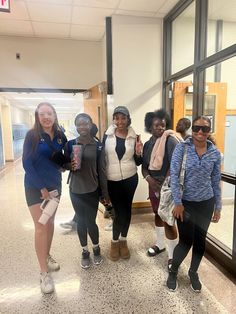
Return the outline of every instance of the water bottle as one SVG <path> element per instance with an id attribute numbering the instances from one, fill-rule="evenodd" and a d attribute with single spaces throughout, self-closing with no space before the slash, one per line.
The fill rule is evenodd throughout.
<path id="1" fill-rule="evenodd" d="M 56 210 L 59 204 L 58 191 L 56 190 L 54 190 L 49 192 L 51 198 L 50 199 L 46 199 L 41 203 L 40 207 L 42 211 L 42 213 L 38 221 L 40 223 L 44 225 L 47 223 L 50 218 L 51 217 L 52 217 Z"/>

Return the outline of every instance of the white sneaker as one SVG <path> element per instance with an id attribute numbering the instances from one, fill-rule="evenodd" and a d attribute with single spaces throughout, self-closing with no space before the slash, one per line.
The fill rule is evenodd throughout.
<path id="1" fill-rule="evenodd" d="M 106 225 L 104 229 L 106 230 L 104 231 L 112 231 L 113 226 L 113 222 L 109 223 L 108 225 Z"/>
<path id="2" fill-rule="evenodd" d="M 54 271 L 58 271 L 60 268 L 59 262 L 58 264 L 51 255 L 48 255 L 47 259 L 47 263 L 49 270 Z"/>
<path id="3" fill-rule="evenodd" d="M 77 228 L 77 223 L 75 221 L 71 220 L 71 221 L 63 223 L 60 223 L 60 226 L 65 229 L 70 230 L 76 230 Z"/>
<path id="4" fill-rule="evenodd" d="M 44 273 L 40 273 L 40 285 L 42 293 L 48 294 L 53 292 L 54 290 L 54 285 L 53 280 L 51 276 L 48 272 L 42 272 Z"/>

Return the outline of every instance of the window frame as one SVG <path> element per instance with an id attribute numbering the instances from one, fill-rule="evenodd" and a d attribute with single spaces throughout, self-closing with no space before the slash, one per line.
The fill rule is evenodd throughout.
<path id="1" fill-rule="evenodd" d="M 207 57 L 207 38 L 208 16 L 208 0 L 180 0 L 168 14 L 163 18 L 163 71 L 162 106 L 169 112 L 173 111 L 172 104 L 171 84 L 179 79 L 192 74 L 193 76 L 193 118 L 203 114 L 204 106 L 204 95 L 205 77 L 206 69 L 215 65 L 217 70 L 217 66 L 222 62 L 236 56 L 236 43 L 224 49 L 220 50 L 221 46 L 219 40 L 216 43 L 216 48 L 217 52 Z M 194 64 L 182 69 L 175 73 L 171 73 L 172 63 L 172 23 L 192 2 L 195 2 L 195 29 L 194 52 Z M 227 248 L 218 240 L 209 234 L 207 236 L 207 253 L 211 255 L 214 259 L 225 267 L 225 268 L 236 276 L 236 189 L 235 187 L 234 206 L 233 244 L 232 251 Z M 222 180 L 231 184 L 236 185 L 236 176 L 222 172 Z M 219 27 L 218 34 L 219 39 L 221 35 Z"/>

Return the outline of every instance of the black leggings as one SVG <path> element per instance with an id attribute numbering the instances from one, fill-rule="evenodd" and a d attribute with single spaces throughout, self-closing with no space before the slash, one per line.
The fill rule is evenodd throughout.
<path id="1" fill-rule="evenodd" d="M 174 248 L 172 267 L 173 271 L 178 271 L 179 266 L 187 255 L 192 246 L 192 256 L 190 268 L 191 272 L 197 272 L 200 263 L 205 251 L 205 241 L 208 228 L 213 214 L 215 202 L 213 197 L 211 199 L 204 201 L 199 202 L 183 201 L 184 209 L 184 220 L 182 223 L 178 218 L 177 222 L 179 234 L 179 241 L 178 245 Z"/>
<path id="2" fill-rule="evenodd" d="M 137 174 L 127 179 L 119 181 L 108 181 L 108 190 L 110 198 L 114 208 L 115 213 L 115 217 L 113 223 L 113 240 L 118 240 L 120 235 L 123 237 L 127 236 L 131 220 L 131 211 L 133 198 L 138 182 L 138 176 Z"/>
<path id="3" fill-rule="evenodd" d="M 77 219 L 77 232 L 79 237 L 80 243 L 82 247 L 87 246 L 87 235 L 88 233 L 94 246 L 99 243 L 99 234 L 98 227 L 96 223 L 96 219 L 98 208 L 99 199 L 99 195 L 98 191 L 93 192 L 84 194 L 78 194 L 70 192 L 70 196 L 73 207 L 76 213 Z"/>

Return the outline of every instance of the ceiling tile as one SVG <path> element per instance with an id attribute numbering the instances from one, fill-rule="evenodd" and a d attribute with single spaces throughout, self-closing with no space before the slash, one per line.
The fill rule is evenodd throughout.
<path id="1" fill-rule="evenodd" d="M 111 8 L 115 9 L 117 6 L 119 2 L 119 0 L 74 0 L 73 4 L 76 5 L 86 6 L 90 7 L 105 8 Z"/>
<path id="2" fill-rule="evenodd" d="M 19 35 L 24 36 L 28 35 L 29 36 L 33 36 L 33 32 L 31 23 L 29 21 L 11 20 L 0 20 L 0 34 L 7 35 Z"/>
<path id="3" fill-rule="evenodd" d="M 36 3 L 57 4 L 71 5 L 73 4 L 73 0 L 25 0 L 26 2 L 31 3 L 36 2 Z"/>
<path id="4" fill-rule="evenodd" d="M 48 22 L 69 23 L 70 23 L 71 17 L 71 8 L 70 6 L 60 5 L 44 4 L 34 3 L 28 3 L 28 7 L 30 16 L 33 21 Z"/>
<path id="5" fill-rule="evenodd" d="M 165 0 L 147 0 L 149 1 L 143 0 L 128 0 L 130 1 L 125 0 L 121 0 L 119 5 L 118 8 L 119 9 L 136 11 L 155 12 L 156 12 L 162 3 L 164 3 Z"/>
<path id="6" fill-rule="evenodd" d="M 97 41 L 101 40 L 103 36 L 105 31 L 104 27 L 100 26 L 95 26 L 97 27 L 92 26 L 78 25 L 72 25 L 71 28 L 71 37 L 72 39 L 91 40 L 97 40 Z"/>
<path id="7" fill-rule="evenodd" d="M 115 11 L 115 14 L 122 15 L 136 16 L 145 17 L 153 17 L 154 15 L 154 13 L 152 12 L 143 12 L 139 11 L 125 10 L 121 10 L 119 9 Z"/>
<path id="8" fill-rule="evenodd" d="M 10 19 L 25 20 L 29 20 L 29 16 L 27 10 L 27 8 L 24 1 L 12 1 L 11 4 L 11 12 L 9 13 L 4 12 L 0 12 L 0 19 Z"/>
<path id="9" fill-rule="evenodd" d="M 180 1 L 178 0 L 166 0 L 163 4 L 158 10 L 157 14 L 155 15 L 159 16 L 163 16 L 167 15 L 172 8 Z"/>
<path id="10" fill-rule="evenodd" d="M 70 24 L 64 24 L 52 23 L 48 23 L 32 22 L 33 26 L 34 32 L 37 37 L 43 37 L 62 38 L 68 38 L 70 29 Z"/>
<path id="11" fill-rule="evenodd" d="M 104 9 L 94 8 L 78 7 L 74 6 L 76 7 L 73 7 L 72 19 L 72 23 L 74 24 L 93 25 L 105 25 L 105 19 L 107 16 L 111 16 L 114 11 L 113 9 Z"/>

